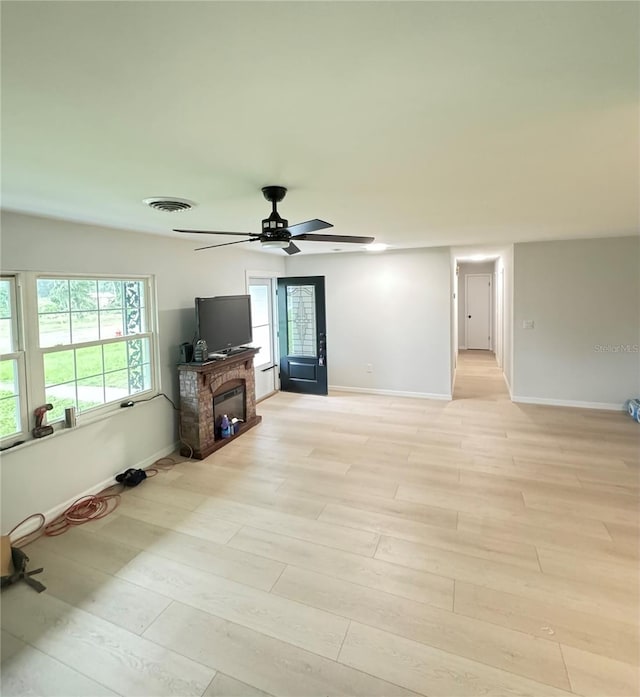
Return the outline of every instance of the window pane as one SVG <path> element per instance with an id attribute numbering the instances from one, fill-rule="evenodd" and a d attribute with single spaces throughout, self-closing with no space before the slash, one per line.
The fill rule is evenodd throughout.
<path id="1" fill-rule="evenodd" d="M 4 279 L 0 281 L 0 318 L 6 319 L 12 317 L 11 288 L 11 281 Z"/>
<path id="2" fill-rule="evenodd" d="M 58 385 L 64 383 L 69 383 L 75 379 L 74 353 L 73 350 L 67 350 L 44 354 L 44 364 L 45 386 Z"/>
<path id="3" fill-rule="evenodd" d="M 127 365 L 127 350 L 125 342 L 121 342 L 117 343 L 112 343 L 103 345 L 104 361 L 104 367 L 106 371 L 112 371 L 120 369 L 126 369 Z"/>
<path id="4" fill-rule="evenodd" d="M 97 300 L 97 281 L 81 279 L 82 280 L 70 280 L 70 306 L 71 310 L 96 310 L 98 305 Z"/>
<path id="5" fill-rule="evenodd" d="M 76 390 L 75 383 L 68 383 L 63 385 L 58 385 L 46 388 L 45 393 L 46 401 L 54 406 L 52 411 L 47 412 L 46 419 L 48 423 L 60 420 L 64 418 L 64 409 L 71 406 L 76 406 Z"/>
<path id="6" fill-rule="evenodd" d="M 37 283 L 38 305 L 38 313 L 51 312 L 55 313 L 69 310 L 70 306 L 69 293 L 69 281 L 65 279 L 38 279 Z"/>
<path id="7" fill-rule="evenodd" d="M 39 326 L 40 346 L 44 348 L 59 345 L 70 344 L 70 314 L 39 314 Z"/>
<path id="8" fill-rule="evenodd" d="M 122 283 L 117 281 L 98 281 L 98 291 L 99 305 L 100 309 L 111 309 L 123 307 L 123 294 Z"/>
<path id="9" fill-rule="evenodd" d="M 0 353 L 9 353 L 13 352 L 12 322 L 11 318 L 0 318 Z"/>
<path id="10" fill-rule="evenodd" d="M 256 365 L 261 365 L 272 362 L 270 340 L 270 335 L 269 326 L 255 327 L 253 329 L 253 338 L 252 347 L 260 347 L 260 351 L 255 360 Z"/>
<path id="11" fill-rule="evenodd" d="M 107 339 L 124 336 L 123 317 L 123 310 L 107 310 L 100 312 L 100 339 Z"/>
<path id="12" fill-rule="evenodd" d="M 92 346 L 75 350 L 76 358 L 76 374 L 78 379 L 99 375 L 102 375 L 103 371 L 102 346 Z"/>
<path id="13" fill-rule="evenodd" d="M 98 315 L 98 311 L 92 312 L 71 312 L 71 321 L 72 343 L 79 343 L 99 340 Z"/>
<path id="14" fill-rule="evenodd" d="M 307 285 L 287 286 L 287 317 L 288 355 L 317 357 L 316 337 L 315 296 L 315 287 Z"/>
<path id="15" fill-rule="evenodd" d="M 19 400 L 19 396 L 8 396 L 4 389 L 0 389 L 0 438 L 4 438 L 21 432 L 21 426 Z"/>
<path id="16" fill-rule="evenodd" d="M 264 285 L 250 285 L 251 307 L 252 321 L 254 326 L 264 325 L 269 323 L 269 287 Z"/>
<path id="17" fill-rule="evenodd" d="M 80 412 L 105 403 L 104 392 L 104 376 L 100 375 L 77 380 L 78 410 Z"/>
<path id="18" fill-rule="evenodd" d="M 18 377 L 18 364 L 16 360 L 8 360 L 0 361 L 0 438 L 6 437 L 21 431 L 21 424 L 19 398 Z"/>

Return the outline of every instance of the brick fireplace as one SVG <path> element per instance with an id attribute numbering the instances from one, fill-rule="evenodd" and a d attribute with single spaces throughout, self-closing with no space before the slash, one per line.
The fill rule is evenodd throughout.
<path id="1" fill-rule="evenodd" d="M 180 406 L 180 435 L 182 440 L 193 448 L 193 457 L 202 459 L 262 421 L 256 413 L 255 390 L 255 378 L 253 360 L 259 350 L 250 349 L 239 354 L 220 360 L 203 363 L 179 364 Z M 230 438 L 222 439 L 216 421 L 223 413 L 242 419 L 238 433 Z M 181 454 L 188 456 L 191 452 L 184 445 L 181 449 Z"/>

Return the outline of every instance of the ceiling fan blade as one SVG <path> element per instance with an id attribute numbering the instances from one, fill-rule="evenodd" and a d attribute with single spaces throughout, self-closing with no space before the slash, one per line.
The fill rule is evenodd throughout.
<path id="1" fill-rule="evenodd" d="M 297 235 L 333 227 L 332 224 L 322 220 L 316 219 L 315 219 L 289 226 L 287 228 L 293 237 Z"/>
<path id="2" fill-rule="evenodd" d="M 300 235 L 295 235 L 295 241 L 320 241 L 325 242 L 348 243 L 368 244 L 373 242 L 375 237 L 355 236 L 338 235 L 326 234 L 304 234 Z"/>
<path id="3" fill-rule="evenodd" d="M 198 251 L 211 248 L 226 246 L 249 242 L 257 241 L 259 237 L 257 237 L 247 240 L 242 240 L 231 242 L 218 244 L 197 248 L 193 251 Z"/>
<path id="4" fill-rule="evenodd" d="M 230 232 L 216 231 L 193 230 L 174 229 L 173 231 L 181 233 L 198 234 L 213 234 L 222 235 L 245 236 L 255 237 L 259 236 L 259 233 Z"/>
<path id="5" fill-rule="evenodd" d="M 290 242 L 289 246 L 285 248 L 284 249 L 285 252 L 290 255 L 296 254 L 300 252 L 301 250 L 292 242 Z"/>

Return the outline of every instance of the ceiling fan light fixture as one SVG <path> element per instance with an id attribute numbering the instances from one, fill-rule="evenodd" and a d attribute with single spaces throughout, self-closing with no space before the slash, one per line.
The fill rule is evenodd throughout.
<path id="1" fill-rule="evenodd" d="M 265 240 L 261 240 L 261 247 L 266 248 L 271 248 L 284 249 L 288 247 L 291 241 L 287 240 L 271 239 L 267 239 Z"/>

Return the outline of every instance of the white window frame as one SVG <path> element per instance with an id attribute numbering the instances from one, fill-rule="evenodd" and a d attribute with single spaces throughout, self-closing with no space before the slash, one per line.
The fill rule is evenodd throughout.
<path id="1" fill-rule="evenodd" d="M 24 332 L 21 311 L 21 290 L 19 274 L 3 273 L 0 276 L 2 280 L 10 282 L 10 297 L 13 345 L 13 351 L 9 353 L 0 355 L 0 359 L 17 361 L 20 425 L 20 431 L 0 438 L 0 447 L 15 441 L 24 439 L 29 429 L 28 390 L 26 377 Z"/>
<path id="2" fill-rule="evenodd" d="M 13 296 L 15 335 L 19 350 L 12 354 L 4 354 L 2 358 L 18 357 L 19 365 L 20 412 L 22 432 L 2 439 L 0 445 L 4 446 L 23 439 L 31 443 L 40 441 L 31 437 L 34 409 L 46 403 L 44 372 L 44 355 L 55 350 L 64 350 L 116 342 L 128 339 L 140 338 L 149 340 L 149 369 L 151 384 L 149 389 L 137 392 L 128 398 L 134 401 L 148 399 L 161 394 L 161 381 L 159 358 L 158 318 L 156 283 L 155 276 L 124 273 L 101 274 L 97 273 L 50 273 L 45 271 L 31 272 L 2 270 L 2 278 L 14 279 L 15 292 Z M 127 337 L 86 342 L 71 343 L 64 346 L 40 348 L 39 339 L 37 280 L 41 278 L 68 280 L 110 280 L 117 281 L 130 280 L 143 282 L 145 287 L 145 332 Z M 121 398 L 107 403 L 96 406 L 77 414 L 77 424 L 80 426 L 107 418 L 121 411 Z M 52 420 L 47 417 L 47 422 L 57 430 L 64 427 L 63 419 Z"/>

